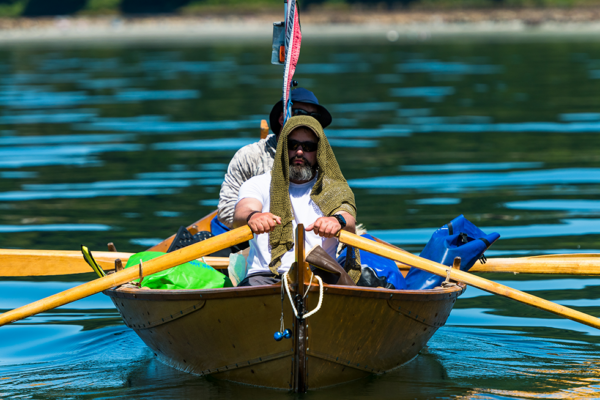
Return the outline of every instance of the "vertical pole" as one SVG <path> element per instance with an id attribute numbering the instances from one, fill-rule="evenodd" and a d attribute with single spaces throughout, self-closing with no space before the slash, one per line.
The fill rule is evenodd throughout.
<path id="1" fill-rule="evenodd" d="M 305 288 L 304 281 L 308 265 L 305 261 L 305 250 L 304 246 L 305 242 L 304 236 L 305 232 L 303 224 L 299 224 L 296 229 L 295 242 L 295 256 L 297 276 L 296 278 L 297 286 L 295 301 L 296 308 L 298 312 L 298 318 L 295 318 L 294 325 L 294 363 L 293 367 L 294 371 L 293 377 L 294 377 L 293 387 L 295 392 L 304 394 L 307 390 L 307 375 L 306 352 L 306 322 L 303 317 L 304 311 L 304 305 L 303 296 Z"/>

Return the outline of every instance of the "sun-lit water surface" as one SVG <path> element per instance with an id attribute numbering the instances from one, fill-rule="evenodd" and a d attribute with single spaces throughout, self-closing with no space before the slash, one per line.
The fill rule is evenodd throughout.
<path id="1" fill-rule="evenodd" d="M 600 252 L 599 158 L 600 132 L 598 55 L 600 42 L 494 42 L 335 44 L 304 43 L 296 77 L 302 85 L 314 91 L 335 117 L 327 132 L 343 171 L 356 193 L 360 221 L 375 235 L 417 254 L 435 229 L 462 213 L 484 230 L 502 234 L 487 255 L 504 257 L 574 252 Z M 280 96 L 280 68 L 268 64 L 269 50 L 257 45 L 153 46 L 107 46 L 84 48 L 7 47 L 0 50 L 0 246 L 8 248 L 77 250 L 81 243 L 100 252 L 112 241 L 120 251 L 142 251 L 214 209 L 227 162 L 239 147 L 257 140 L 259 124 Z M 600 332 L 470 287 L 457 303 L 446 325 L 435 334 L 426 350 L 410 363 L 390 373 L 299 396 L 192 376 L 160 364 L 133 331 L 125 327 L 110 300 L 99 294 L 0 329 L 0 398 L 289 398 L 515 398 L 600 398 Z M 600 317 L 600 279 L 594 277 L 492 274 L 485 277 Z M 12 309 L 94 278 L 89 275 L 0 280 L 0 311 Z"/>

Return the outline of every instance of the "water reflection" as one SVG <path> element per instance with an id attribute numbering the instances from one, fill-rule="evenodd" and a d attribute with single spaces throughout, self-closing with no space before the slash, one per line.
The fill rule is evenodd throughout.
<path id="1" fill-rule="evenodd" d="M 155 116 L 144 117 L 124 119 L 110 118 L 98 118 L 93 122 L 86 124 L 78 124 L 75 129 L 86 130 L 130 131 L 132 132 L 153 133 L 173 133 L 203 131 L 226 130 L 236 130 L 259 126 L 260 121 L 256 120 L 226 121 L 195 121 L 176 122 L 164 121 L 165 117 Z"/>
<path id="2" fill-rule="evenodd" d="M 532 224 L 524 226 L 488 226 L 480 225 L 481 229 L 487 232 L 498 232 L 503 240 L 525 238 L 541 238 L 557 236 L 587 235 L 596 234 L 600 234 L 600 220 L 596 219 L 564 219 L 558 224 Z M 427 243 L 432 234 L 437 228 L 432 227 L 430 228 L 402 229 L 380 230 L 370 230 L 369 233 L 385 241 L 395 244 L 423 244 Z"/>
<path id="3" fill-rule="evenodd" d="M 499 186 L 529 186 L 552 185 L 581 184 L 592 184 L 600 182 L 600 168 L 574 168 L 566 169 L 496 173 L 477 173 L 430 175 L 410 175 L 366 178 L 349 180 L 350 186 L 354 188 L 407 189 L 445 193 L 460 192 L 467 190 L 486 190 Z"/>
<path id="4" fill-rule="evenodd" d="M 28 201 L 58 199 L 86 199 L 104 197 L 131 196 L 145 196 L 168 195 L 176 194 L 178 191 L 174 189 L 168 189 L 124 187 L 117 189 L 109 189 L 103 188 L 95 190 L 82 190 L 68 189 L 64 190 L 56 189 L 49 191 L 42 190 L 38 191 L 34 190 L 28 191 L 0 192 L 0 201 L 4 202 L 17 201 Z M 188 181 L 169 183 L 165 186 L 186 187 L 192 184 Z M 44 186 L 39 189 L 45 189 Z"/>
<path id="5" fill-rule="evenodd" d="M 429 123 L 421 119 L 415 125 L 393 124 L 385 124 L 380 127 L 387 129 L 406 129 L 415 132 L 423 133 L 438 132 L 550 132 L 573 133 L 596 132 L 600 131 L 600 122 L 574 122 L 568 123 L 546 122 L 499 123 L 495 124 L 489 123 L 459 124 Z M 433 91 L 430 97 L 438 97 Z"/>
<path id="6" fill-rule="evenodd" d="M 428 60 L 424 61 L 416 59 L 409 62 L 396 65 L 396 71 L 403 73 L 430 73 L 435 74 L 439 73 L 446 74 L 493 74 L 501 72 L 503 68 L 501 66 L 493 65 L 478 65 L 455 62 L 443 62 L 435 60 Z"/>
<path id="7" fill-rule="evenodd" d="M 84 232 L 91 231 L 106 231 L 111 230 L 110 226 L 99 224 L 48 224 L 46 225 L 0 225 L 0 233 L 7 233 L 30 232 L 67 232 L 80 231 Z"/>
<path id="8" fill-rule="evenodd" d="M 365 112 L 388 111 L 394 111 L 399 108 L 400 103 L 394 102 L 371 102 L 367 103 L 359 103 L 337 104 L 333 104 L 327 107 L 331 112 L 340 113 L 361 113 Z"/>
<path id="9" fill-rule="evenodd" d="M 600 211 L 600 201 L 590 200 L 549 199 L 547 200 L 539 200 L 519 201 L 509 202 L 504 204 L 504 207 L 511 209 L 534 210 L 563 210 L 571 212 L 596 212 Z"/>
<path id="10" fill-rule="evenodd" d="M 398 167 L 401 171 L 424 172 L 443 172 L 466 171 L 500 170 L 522 169 L 537 168 L 543 167 L 544 163 L 540 162 L 505 162 L 501 163 L 461 163 L 445 164 L 423 165 L 405 165 Z"/>
<path id="11" fill-rule="evenodd" d="M 0 145 L 29 145 L 52 144 L 92 143 L 114 142 L 131 141 L 136 140 L 136 135 L 132 134 L 72 134 L 68 135 L 35 136 L 0 136 Z"/>
<path id="12" fill-rule="evenodd" d="M 455 93 L 455 89 L 452 87 L 413 87 L 409 88 L 398 88 L 390 89 L 390 95 L 398 97 L 419 97 L 442 98 L 440 97 L 451 95 Z"/>

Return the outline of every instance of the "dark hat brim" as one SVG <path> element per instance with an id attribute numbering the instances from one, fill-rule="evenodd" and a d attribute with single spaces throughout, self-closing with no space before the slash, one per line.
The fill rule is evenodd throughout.
<path id="1" fill-rule="evenodd" d="M 279 100 L 273 107 L 270 114 L 269 118 L 271 131 L 277 135 L 281 132 L 282 127 L 279 122 L 279 118 L 283 110 L 283 100 Z M 317 112 L 322 115 L 318 120 L 323 128 L 324 129 L 332 123 L 332 117 L 326 108 L 318 104 L 304 102 L 304 103 L 313 105 L 317 108 Z"/>

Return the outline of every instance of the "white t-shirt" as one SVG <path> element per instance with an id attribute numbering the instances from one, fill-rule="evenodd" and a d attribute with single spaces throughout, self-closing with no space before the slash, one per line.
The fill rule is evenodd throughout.
<path id="1" fill-rule="evenodd" d="M 324 216 L 319 208 L 310 197 L 311 191 L 316 182 L 317 176 L 312 180 L 303 184 L 295 184 L 290 182 L 289 190 L 294 218 L 293 227 L 295 233 L 296 226 L 300 223 L 307 227 L 319 218 Z M 269 234 L 254 235 L 250 243 L 250 250 L 248 258 L 248 275 L 270 271 L 268 266 L 271 260 L 271 255 L 269 243 Z M 242 185 L 239 193 L 238 202 L 245 198 L 253 198 L 259 200 L 262 205 L 262 212 L 269 212 L 270 204 L 271 172 L 253 177 Z M 338 238 L 323 238 L 308 230 L 305 234 L 305 247 L 307 251 L 319 245 L 330 255 L 335 259 L 338 243 Z M 283 273 L 288 270 L 295 259 L 295 249 L 293 248 L 283 255 L 281 265 L 278 272 Z"/>

